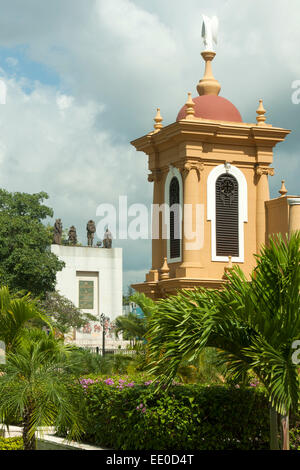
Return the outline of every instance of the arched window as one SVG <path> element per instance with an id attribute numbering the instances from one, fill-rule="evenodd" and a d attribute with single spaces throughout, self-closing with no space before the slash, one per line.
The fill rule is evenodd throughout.
<path id="1" fill-rule="evenodd" d="M 209 174 L 207 180 L 207 220 L 211 221 L 211 245 L 212 261 L 228 262 L 228 256 L 232 256 L 232 261 L 236 263 L 244 263 L 244 225 L 248 220 L 248 197 L 247 182 L 245 176 L 241 170 L 235 166 L 227 163 L 214 167 Z"/>
<path id="2" fill-rule="evenodd" d="M 239 189 L 237 180 L 233 175 L 225 173 L 218 177 L 216 184 L 216 256 L 226 256 L 239 257 Z"/>
<path id="3" fill-rule="evenodd" d="M 177 177 L 173 177 L 170 183 L 169 190 L 169 197 L 170 217 L 169 221 L 170 225 L 170 259 L 176 259 L 181 257 L 180 249 L 181 244 L 180 235 L 180 212 L 179 208 L 180 202 L 180 191 L 179 182 Z"/>
<path id="4" fill-rule="evenodd" d="M 171 165 L 170 164 L 168 173 L 166 176 L 164 190 L 164 213 L 163 218 L 166 231 L 164 238 L 167 238 L 167 263 L 177 263 L 182 261 L 182 234 L 183 192 L 183 186 L 181 173 L 178 168 Z"/>

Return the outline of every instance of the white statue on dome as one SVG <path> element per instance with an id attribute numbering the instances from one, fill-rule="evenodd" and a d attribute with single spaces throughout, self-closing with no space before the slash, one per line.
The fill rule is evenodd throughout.
<path id="1" fill-rule="evenodd" d="M 202 34 L 203 42 L 204 40 L 205 51 L 214 51 L 214 44 L 217 44 L 217 39 L 219 23 L 218 17 L 214 16 L 212 18 L 206 17 L 208 16 L 203 15 Z"/>

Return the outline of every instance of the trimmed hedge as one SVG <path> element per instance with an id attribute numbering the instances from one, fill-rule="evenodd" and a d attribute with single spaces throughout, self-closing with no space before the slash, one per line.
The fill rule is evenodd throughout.
<path id="1" fill-rule="evenodd" d="M 8 438 L 0 437 L 0 451 L 17 450 L 23 450 L 23 439 L 20 437 L 12 438 Z"/>
<path id="2" fill-rule="evenodd" d="M 82 385 L 85 397 L 85 430 L 84 441 L 104 447 L 119 450 L 252 450 L 269 448 L 269 418 L 268 403 L 262 392 L 252 388 L 237 388 L 224 386 L 175 385 L 168 392 L 163 391 L 156 394 L 154 385 L 137 385 L 130 383 L 120 385 L 112 381 L 100 381 L 96 383 L 86 380 Z"/>

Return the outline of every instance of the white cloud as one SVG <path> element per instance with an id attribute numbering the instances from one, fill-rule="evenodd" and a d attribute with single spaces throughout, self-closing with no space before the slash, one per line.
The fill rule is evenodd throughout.
<path id="1" fill-rule="evenodd" d="M 128 144 L 116 144 L 110 132 L 100 129 L 100 123 L 106 119 L 103 107 L 91 101 L 83 105 L 77 102 L 75 98 L 67 95 L 58 95 L 55 89 L 36 83 L 33 90 L 29 95 L 24 92 L 20 83 L 12 79 L 7 82 L 9 99 L 0 116 L 0 124 L 2 131 L 0 138 L 0 184 L 9 190 L 35 192 L 43 190 L 51 195 L 50 203 L 54 207 L 56 216 L 62 216 L 67 226 L 75 223 L 82 236 L 87 219 L 95 217 L 97 206 L 102 202 L 117 203 L 119 195 L 128 195 L 129 199 L 136 201 L 138 197 L 136 182 L 142 180 L 146 171 L 146 162 L 142 159 L 138 158 L 133 148 Z M 151 189 L 150 184 L 148 193 L 150 197 Z M 142 195 L 144 199 L 147 192 Z"/>

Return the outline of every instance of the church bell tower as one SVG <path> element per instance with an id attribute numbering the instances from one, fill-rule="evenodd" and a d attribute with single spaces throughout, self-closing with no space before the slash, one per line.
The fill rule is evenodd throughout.
<path id="1" fill-rule="evenodd" d="M 203 32 L 205 49 L 201 54 L 205 64 L 204 76 L 197 85 L 198 96 L 193 98 L 189 92 L 185 105 L 180 109 L 175 122 L 164 127 L 159 108 L 155 120 L 154 130 L 132 142 L 134 147 L 148 155 L 149 171 L 148 180 L 153 186 L 153 217 L 152 264 L 144 283 L 133 285 L 133 288 L 155 299 L 176 293 L 178 289 L 199 287 L 220 288 L 224 282 L 224 273 L 235 264 L 239 265 L 248 277 L 255 265 L 254 255 L 267 240 L 265 202 L 270 200 L 268 178 L 274 174 L 272 166 L 274 146 L 283 141 L 290 131 L 268 124 L 262 100 L 259 100 L 255 124 L 243 122 L 240 112 L 230 101 L 219 95 L 221 87 L 213 75 L 212 64 L 215 57 L 209 24 L 205 24 Z"/>

